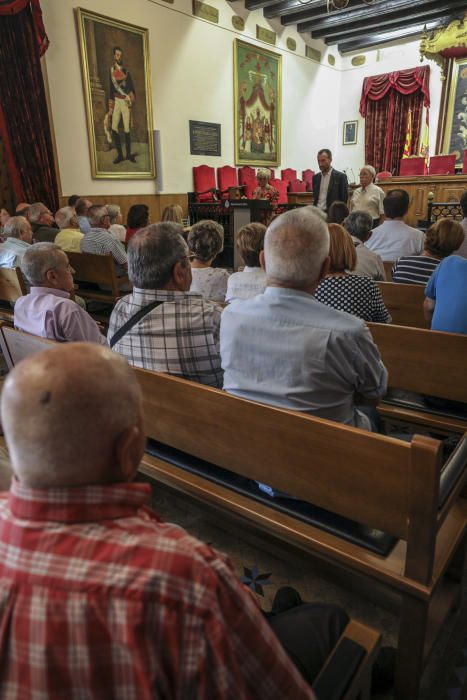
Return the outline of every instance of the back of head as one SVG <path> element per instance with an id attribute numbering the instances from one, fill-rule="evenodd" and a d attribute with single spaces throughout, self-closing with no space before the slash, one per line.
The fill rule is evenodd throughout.
<path id="1" fill-rule="evenodd" d="M 349 233 L 339 224 L 329 224 L 328 228 L 330 236 L 330 249 L 329 253 L 330 259 L 330 272 L 343 272 L 346 270 L 353 270 L 356 265 L 356 253 L 354 244 Z"/>
<path id="2" fill-rule="evenodd" d="M 41 216 L 47 208 L 42 202 L 37 202 L 30 205 L 28 209 L 28 219 L 32 224 L 37 223 Z"/>
<path id="3" fill-rule="evenodd" d="M 464 191 L 460 199 L 460 203 L 462 210 L 464 218 L 467 217 L 467 190 L 465 191 Z"/>
<path id="4" fill-rule="evenodd" d="M 68 198 L 67 202 L 68 206 L 73 207 L 75 207 L 76 204 L 80 198 L 80 196 L 78 195 L 72 195 Z"/>
<path id="5" fill-rule="evenodd" d="M 179 225 L 171 222 L 161 222 L 147 227 L 141 230 L 131 238 L 128 247 L 128 276 L 134 287 L 142 289 L 162 289 L 170 282 L 174 265 L 185 258 L 188 266 L 188 247 L 182 235 L 183 228 Z"/>
<path id="6" fill-rule="evenodd" d="M 314 207 L 302 207 L 287 212 L 274 219 L 267 230 L 264 241 L 264 249 L 265 265 L 268 281 L 295 288 L 306 287 L 310 286 L 318 281 L 323 264 L 329 254 L 329 233 L 323 216 L 314 211 Z"/>
<path id="7" fill-rule="evenodd" d="M 364 242 L 368 239 L 373 226 L 373 220 L 371 216 L 368 212 L 361 210 L 353 210 L 347 217 L 343 223 L 344 228 L 353 236 Z"/>
<path id="8" fill-rule="evenodd" d="M 349 211 L 348 207 L 346 203 L 341 201 L 334 201 L 330 206 L 328 212 L 328 223 L 342 224 L 345 219 L 348 215 Z"/>
<path id="9" fill-rule="evenodd" d="M 109 215 L 111 225 L 116 223 L 117 220 L 121 213 L 121 209 L 119 205 L 113 204 L 108 204 L 107 207 L 107 211 Z"/>
<path id="10" fill-rule="evenodd" d="M 180 204 L 173 204 L 164 208 L 161 218 L 162 222 L 173 222 L 177 223 L 181 225 L 183 222 L 183 210 Z"/>
<path id="11" fill-rule="evenodd" d="M 147 205 L 143 204 L 137 204 L 131 206 L 128 212 L 127 219 L 127 223 L 128 227 L 133 229 L 137 228 L 143 228 L 147 226 L 149 222 L 149 209 Z"/>
<path id="12" fill-rule="evenodd" d="M 60 229 L 65 229 L 69 227 L 71 220 L 77 215 L 75 210 L 72 206 L 68 206 L 60 209 L 56 212 L 55 216 L 55 220 Z"/>
<path id="13" fill-rule="evenodd" d="M 187 241 L 190 250 L 197 260 L 204 262 L 208 262 L 212 260 L 222 251 L 224 240 L 224 230 L 220 224 L 212 220 L 202 220 L 193 225 L 188 235 Z"/>
<path id="14" fill-rule="evenodd" d="M 264 239 L 267 227 L 260 223 L 253 222 L 240 228 L 237 234 L 237 245 L 241 257 L 246 266 L 253 267 L 260 267 L 259 253 L 264 249 Z"/>
<path id="15" fill-rule="evenodd" d="M 459 248 L 464 240 L 465 233 L 463 227 L 459 222 L 446 218 L 442 218 L 437 221 L 427 230 L 425 238 L 425 250 L 436 257 L 443 258 L 450 255 Z"/>
<path id="16" fill-rule="evenodd" d="M 50 242 L 39 242 L 28 248 L 21 261 L 21 271 L 31 286 L 43 286 L 47 279 L 47 272 L 57 268 L 62 262 L 66 262 L 66 255 L 60 247 Z"/>
<path id="17" fill-rule="evenodd" d="M 389 191 L 383 201 L 383 205 L 385 216 L 390 219 L 402 218 L 408 211 L 410 200 L 408 193 L 404 190 L 400 189 L 394 189 Z"/>
<path id="18" fill-rule="evenodd" d="M 75 210 L 77 215 L 80 216 L 85 216 L 87 212 L 88 208 L 88 200 L 86 200 L 86 198 L 79 197 L 76 201 L 74 207 L 75 205 Z"/>
<path id="19" fill-rule="evenodd" d="M 17 365 L 6 379 L 1 399 L 1 417 L 13 469 L 20 481 L 31 487 L 44 488 L 124 481 L 125 476 L 116 465 L 115 456 L 125 436 L 142 426 L 142 410 L 141 393 L 134 373 L 123 359 L 105 347 L 89 343 L 61 344 L 29 357 Z M 136 463 L 142 456 L 135 453 L 133 457 Z"/>
<path id="20" fill-rule="evenodd" d="M 106 205 L 101 205 L 97 204 L 90 207 L 87 213 L 87 217 L 89 222 L 92 227 L 96 228 L 100 226 L 103 219 L 107 213 L 107 209 Z"/>
<path id="21" fill-rule="evenodd" d="M 4 227 L 3 234 L 6 237 L 16 238 L 20 238 L 22 232 L 29 230 L 29 222 L 25 217 L 21 216 L 12 216 L 7 222 Z"/>

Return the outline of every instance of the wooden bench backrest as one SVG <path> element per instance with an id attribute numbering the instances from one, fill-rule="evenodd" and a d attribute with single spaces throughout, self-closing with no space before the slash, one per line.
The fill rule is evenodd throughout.
<path id="1" fill-rule="evenodd" d="M 74 281 L 81 282 L 92 283 L 110 286 L 113 295 L 118 297 L 119 293 L 118 280 L 116 273 L 114 261 L 111 254 L 101 255 L 86 253 L 67 252 L 71 266 L 75 269 Z"/>
<path id="2" fill-rule="evenodd" d="M 9 269 L 7 268 L 0 268 L 0 302 L 14 302 L 21 296 L 27 292 L 23 277 L 20 268 Z"/>
<path id="3" fill-rule="evenodd" d="M 6 362 L 10 370 L 22 360 L 28 356 L 57 345 L 55 341 L 50 340 L 19 331 L 5 324 L 0 324 L 0 346 Z"/>
<path id="4" fill-rule="evenodd" d="M 385 270 L 386 281 L 391 282 L 392 280 L 392 269 L 394 265 L 394 261 L 383 261 L 384 270 Z"/>
<path id="5" fill-rule="evenodd" d="M 377 282 L 382 293 L 383 299 L 388 310 L 392 317 L 392 322 L 397 325 L 424 328 L 430 328 L 429 322 L 425 320 L 423 313 L 424 291 L 424 285 L 405 284 L 389 282 Z"/>
<path id="6" fill-rule="evenodd" d="M 389 324 L 368 323 L 373 338 L 378 347 L 384 363 L 388 370 L 390 387 L 457 401 L 467 401 L 467 374 L 465 365 L 467 356 L 467 335 L 440 332 L 416 328 L 410 328 Z"/>
<path id="7" fill-rule="evenodd" d="M 426 530 L 432 530 L 435 515 L 432 510 L 437 500 L 440 466 L 438 441 L 417 436 L 409 443 L 359 430 L 340 424 L 244 400 L 211 388 L 166 375 L 137 369 L 137 376 L 143 391 L 147 436 L 173 447 L 241 475 L 270 485 L 277 489 L 359 522 L 385 531 L 399 538 L 407 539 L 415 501 L 418 513 L 431 510 L 423 524 Z"/>

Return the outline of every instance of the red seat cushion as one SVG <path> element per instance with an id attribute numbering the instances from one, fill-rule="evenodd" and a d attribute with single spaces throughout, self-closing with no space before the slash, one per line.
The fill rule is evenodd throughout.
<path id="1" fill-rule="evenodd" d="M 456 154 L 450 154 L 448 155 L 443 155 L 431 156 L 429 164 L 429 175 L 442 174 L 455 174 Z"/>
<path id="2" fill-rule="evenodd" d="M 400 168 L 399 175 L 404 176 L 426 175 L 426 165 L 424 157 L 410 157 L 401 159 L 400 164 Z"/>
<path id="3" fill-rule="evenodd" d="M 301 180 L 297 179 L 293 180 L 289 183 L 289 191 L 292 192 L 306 192 L 307 190 L 307 183 Z"/>
<path id="4" fill-rule="evenodd" d="M 279 194 L 278 204 L 288 204 L 287 189 L 287 182 L 283 180 L 275 179 L 275 178 L 270 180 L 270 185 L 274 187 L 278 190 Z"/>
<path id="5" fill-rule="evenodd" d="M 282 170 L 281 171 L 281 180 L 288 182 L 297 179 L 297 173 L 295 169 L 287 168 Z"/>

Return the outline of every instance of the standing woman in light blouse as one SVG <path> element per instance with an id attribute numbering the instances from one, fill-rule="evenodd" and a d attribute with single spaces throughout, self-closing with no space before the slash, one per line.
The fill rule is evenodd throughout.
<path id="1" fill-rule="evenodd" d="M 352 210 L 356 209 L 365 211 L 370 214 L 373 220 L 373 228 L 379 225 L 381 216 L 384 214 L 383 201 L 385 197 L 385 193 L 381 188 L 374 184 L 374 180 L 376 176 L 376 172 L 373 166 L 369 165 L 364 165 L 360 171 L 359 177 L 360 179 L 360 187 L 355 190 L 351 199 L 350 205 Z"/>

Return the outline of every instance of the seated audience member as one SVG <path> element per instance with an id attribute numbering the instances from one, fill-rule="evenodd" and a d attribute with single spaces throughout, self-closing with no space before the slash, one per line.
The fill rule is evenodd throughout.
<path id="1" fill-rule="evenodd" d="M 372 165 L 365 165 L 360 171 L 359 177 L 360 179 L 360 186 L 354 192 L 352 196 L 350 205 L 352 210 L 356 209 L 367 212 L 372 217 L 372 228 L 379 226 L 381 218 L 384 213 L 384 208 L 383 204 L 385 197 L 384 191 L 378 186 L 374 182 L 376 175 L 376 171 Z"/>
<path id="2" fill-rule="evenodd" d="M 386 392 L 387 373 L 368 329 L 362 320 L 324 305 L 313 297 L 320 280 L 327 274 L 329 263 L 329 233 L 325 222 L 307 207 L 289 211 L 276 218 L 268 228 L 260 258 L 267 274 L 267 287 L 264 293 L 251 299 L 237 301 L 224 309 L 221 322 L 221 353 L 225 390 L 240 397 L 306 413 L 366 429 L 371 429 L 370 419 L 356 408 L 356 402 L 375 404 Z"/>
<path id="3" fill-rule="evenodd" d="M 126 228 L 122 223 L 123 219 L 120 206 L 115 204 L 110 204 L 106 206 L 108 211 L 110 222 L 109 231 L 119 242 L 125 243 L 126 237 Z"/>
<path id="4" fill-rule="evenodd" d="M 366 246 L 378 254 L 385 261 L 394 261 L 405 255 L 418 255 L 422 253 L 424 242 L 424 234 L 420 231 L 405 224 L 403 217 L 407 214 L 410 202 L 408 193 L 400 189 L 389 190 L 383 202 L 383 206 L 386 219 L 383 224 L 373 229 L 372 237 L 367 241 Z"/>
<path id="5" fill-rule="evenodd" d="M 430 278 L 426 287 L 425 294 L 424 310 L 426 319 L 431 321 L 431 330 L 443 331 L 454 333 L 467 333 L 467 259 L 457 255 L 451 255 L 440 262 Z"/>
<path id="6" fill-rule="evenodd" d="M 79 198 L 75 204 L 75 208 L 79 223 L 80 230 L 84 234 L 88 233 L 91 229 L 91 225 L 88 219 L 88 213 L 89 209 L 93 206 L 92 202 L 88 199 L 84 198 Z"/>
<path id="7" fill-rule="evenodd" d="M 425 236 L 424 249 L 421 255 L 415 256 L 403 256 L 397 261 L 392 270 L 393 282 L 419 284 L 426 284 L 441 260 L 452 254 L 457 250 L 464 239 L 464 230 L 460 223 L 446 218 L 442 218 L 435 222 L 427 231 Z"/>
<path id="8" fill-rule="evenodd" d="M 271 173 L 269 169 L 265 168 L 260 168 L 257 172 L 257 176 L 258 187 L 253 190 L 252 199 L 258 199 L 267 200 L 272 204 L 277 204 L 279 197 L 279 193 L 276 188 L 269 184 L 269 180 L 271 179 Z"/>
<path id="9" fill-rule="evenodd" d="M 237 234 L 237 246 L 241 257 L 245 265 L 244 269 L 231 275 L 228 280 L 227 291 L 225 299 L 228 303 L 239 299 L 245 299 L 250 298 L 262 293 L 266 287 L 266 274 L 260 265 L 259 253 L 263 250 L 266 227 L 260 223 L 251 223 L 241 227 Z"/>
<path id="10" fill-rule="evenodd" d="M 60 230 L 55 239 L 54 243 L 66 252 L 80 252 L 80 247 L 84 234 L 80 231 L 78 218 L 75 209 L 71 206 L 60 208 L 56 213 L 55 220 Z"/>
<path id="11" fill-rule="evenodd" d="M 463 217 L 461 224 L 464 230 L 464 239 L 459 248 L 454 253 L 467 259 L 467 190 L 462 195 L 460 199 L 460 204 L 462 209 Z"/>
<path id="12" fill-rule="evenodd" d="M 56 229 L 53 215 L 47 207 L 40 201 L 29 206 L 28 211 L 26 215 L 31 225 L 33 233 L 33 242 L 54 242 L 59 229 L 57 227 Z"/>
<path id="13" fill-rule="evenodd" d="M 80 196 L 75 194 L 69 197 L 67 201 L 68 206 L 74 208 L 77 202 L 80 198 Z"/>
<path id="14" fill-rule="evenodd" d="M 14 325 L 21 330 L 42 337 L 61 342 L 86 341 L 106 344 L 106 338 L 102 336 L 96 323 L 72 298 L 73 292 L 73 270 L 70 265 L 66 253 L 57 245 L 50 243 L 38 243 L 30 247 L 23 256 L 21 267 L 22 272 L 30 286 L 30 292 L 16 301 L 14 309 Z"/>
<path id="15" fill-rule="evenodd" d="M 9 219 L 4 228 L 3 234 L 5 238 L 4 243 L 0 245 L 0 268 L 13 268 L 20 267 L 22 258 L 25 253 L 30 247 L 32 243 L 32 230 L 29 222 L 24 216 L 14 216 Z"/>
<path id="16" fill-rule="evenodd" d="M 342 224 L 348 215 L 349 211 L 347 204 L 339 201 L 335 201 L 330 205 L 327 216 L 327 222 L 329 223 Z"/>
<path id="17" fill-rule="evenodd" d="M 1 399 L 1 417 L 15 478 L 0 499 L 0 574 L 2 581 L 0 683 L 4 697 L 16 695 L 20 684 L 26 694 L 49 698 L 80 696 L 90 698 L 175 698 L 265 700 L 314 700 L 307 673 L 323 665 L 348 619 L 340 607 L 329 605 L 304 605 L 276 613 L 269 624 L 252 593 L 241 584 L 228 558 L 160 517 L 150 509 L 151 491 L 149 484 L 132 482 L 145 450 L 142 397 L 135 374 L 117 354 L 94 344 L 62 344 L 24 359 L 7 377 Z M 25 670 L 33 671 L 33 684 Z"/>
<path id="18" fill-rule="evenodd" d="M 162 213 L 161 222 L 173 222 L 179 224 L 183 226 L 183 210 L 180 204 L 172 204 L 165 207 Z"/>
<path id="19" fill-rule="evenodd" d="M 357 258 L 355 246 L 350 235 L 343 227 L 336 224 L 329 224 L 330 244 L 330 265 L 326 274 L 319 284 L 315 292 L 315 298 L 324 304 L 340 311 L 344 311 L 359 317 L 365 321 L 384 323 L 390 323 L 391 317 L 385 306 L 380 290 L 374 281 L 370 278 L 349 273 L 354 271 Z"/>
<path id="20" fill-rule="evenodd" d="M 386 277 L 383 262 L 380 256 L 367 248 L 365 244 L 372 234 L 373 221 L 371 215 L 364 211 L 354 210 L 349 215 L 342 224 L 350 235 L 354 244 L 356 252 L 356 265 L 353 271 L 357 275 L 369 277 L 375 280 L 385 281 Z"/>
<path id="21" fill-rule="evenodd" d="M 128 249 L 129 263 L 129 277 L 133 285 L 133 292 L 117 302 L 110 319 L 108 337 L 108 344 L 135 366 L 167 373 L 212 386 L 221 387 L 222 383 L 219 349 L 219 329 L 221 309 L 214 304 L 203 300 L 201 295 L 190 292 L 191 272 L 187 245 L 177 224 L 166 222 L 149 226 L 131 239 Z"/>
<path id="22" fill-rule="evenodd" d="M 18 203 L 15 209 L 15 215 L 18 216 L 23 216 L 27 218 L 27 213 L 29 209 L 30 205 L 30 204 L 23 202 L 19 203 Z"/>
<path id="23" fill-rule="evenodd" d="M 149 209 L 147 205 L 141 204 L 137 204 L 131 206 L 128 212 L 127 221 L 126 243 L 128 243 L 132 236 L 139 230 L 148 226 L 149 224 Z"/>
<path id="24" fill-rule="evenodd" d="M 187 241 L 193 258 L 191 263 L 192 275 L 191 291 L 198 292 L 206 299 L 224 302 L 227 289 L 229 274 L 225 268 L 213 268 L 212 264 L 219 253 L 223 250 L 224 232 L 220 224 L 211 220 L 202 220 L 192 226 L 188 235 Z"/>
<path id="25" fill-rule="evenodd" d="M 248 199 L 244 193 L 246 186 L 244 185 L 237 185 L 228 188 L 228 199 L 234 201 L 244 199 Z"/>
<path id="26" fill-rule="evenodd" d="M 88 219 L 91 226 L 90 230 L 84 236 L 81 242 L 81 252 L 105 255 L 110 253 L 115 261 L 117 275 L 121 277 L 127 274 L 127 256 L 122 244 L 113 237 L 109 232 L 110 220 L 106 206 L 102 205 L 92 205 L 88 212 Z"/>
<path id="27" fill-rule="evenodd" d="M 5 225 L 8 221 L 10 219 L 10 215 L 7 209 L 1 207 L 0 212 L 0 234 L 3 234 L 3 230 Z"/>

